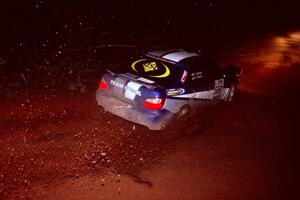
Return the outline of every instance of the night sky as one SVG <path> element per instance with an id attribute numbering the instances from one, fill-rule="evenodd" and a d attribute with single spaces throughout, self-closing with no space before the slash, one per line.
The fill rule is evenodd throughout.
<path id="1" fill-rule="evenodd" d="M 297 27 L 300 20 L 297 3 L 292 1 L 237 1 L 233 0 L 225 1 L 212 0 L 160 1 L 122 1 L 112 0 L 98 1 L 94 0 L 60 1 L 56 0 L 22 1 L 1 2 L 1 25 L 0 40 L 1 44 L 0 53 L 6 55 L 13 51 L 28 51 L 33 48 L 45 48 L 49 51 L 65 48 L 89 47 L 101 44 L 120 43 L 133 44 L 148 44 L 153 43 L 157 45 L 174 41 L 179 41 L 178 46 L 182 46 L 182 43 L 190 43 L 186 38 L 205 42 L 206 37 L 211 36 L 218 38 L 217 43 L 229 37 L 241 37 L 246 34 L 260 32 L 278 32 Z"/>

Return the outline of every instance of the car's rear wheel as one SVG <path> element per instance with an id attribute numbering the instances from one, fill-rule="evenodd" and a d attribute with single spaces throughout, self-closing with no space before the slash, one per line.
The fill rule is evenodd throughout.
<path id="1" fill-rule="evenodd" d="M 179 111 L 176 115 L 176 117 L 175 115 L 176 120 L 180 121 L 184 121 L 182 122 L 186 121 L 191 110 L 190 106 L 186 105 L 185 105 L 181 107 Z"/>
<path id="2" fill-rule="evenodd" d="M 168 137 L 172 139 L 183 136 L 192 134 L 193 133 L 198 130 L 200 126 L 198 118 L 192 110 L 190 106 L 188 105 L 183 105 L 173 118 L 172 122 L 169 124 L 167 133 Z"/>
<path id="3" fill-rule="evenodd" d="M 183 105 L 179 110 L 173 117 L 173 118 L 168 126 L 169 132 L 170 132 L 172 136 L 178 135 L 179 131 L 180 133 L 184 127 L 187 123 L 190 115 L 191 109 L 189 105 Z"/>

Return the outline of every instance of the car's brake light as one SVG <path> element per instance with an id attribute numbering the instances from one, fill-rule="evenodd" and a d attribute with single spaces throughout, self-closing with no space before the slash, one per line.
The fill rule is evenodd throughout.
<path id="1" fill-rule="evenodd" d="M 156 97 L 154 98 L 148 98 L 144 100 L 144 106 L 149 109 L 154 110 L 159 110 L 163 108 L 165 102 L 165 98 L 160 98 Z"/>
<path id="2" fill-rule="evenodd" d="M 98 89 L 104 90 L 108 89 L 108 85 L 106 81 L 102 79 L 99 83 L 98 87 L 100 88 Z"/>

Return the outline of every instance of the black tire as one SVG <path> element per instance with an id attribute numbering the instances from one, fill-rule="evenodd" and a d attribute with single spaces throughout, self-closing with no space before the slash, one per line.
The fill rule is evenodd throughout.
<path id="1" fill-rule="evenodd" d="M 180 108 L 180 109 L 174 116 L 170 123 L 167 127 L 168 131 L 168 136 L 173 139 L 181 135 L 183 134 L 181 133 L 185 130 L 189 120 L 190 119 L 191 109 L 189 105 L 185 105 Z"/>
<path id="2" fill-rule="evenodd" d="M 178 112 L 175 117 L 176 120 L 184 122 L 187 120 L 191 111 L 191 110 L 190 106 L 186 105 L 185 105 L 183 106 L 182 106 Z"/>
<path id="3" fill-rule="evenodd" d="M 231 84 L 229 90 L 229 91 L 225 98 L 224 97 L 224 102 L 229 104 L 230 103 L 231 103 L 237 91 L 237 85 L 233 84 Z"/>

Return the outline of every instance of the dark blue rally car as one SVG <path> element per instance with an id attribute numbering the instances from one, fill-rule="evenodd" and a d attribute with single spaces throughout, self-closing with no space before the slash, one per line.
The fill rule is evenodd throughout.
<path id="1" fill-rule="evenodd" d="M 191 115 L 201 108 L 221 101 L 226 102 L 231 102 L 236 92 L 242 70 L 232 65 L 221 70 L 218 65 L 206 57 L 197 53 L 181 50 L 159 50 L 149 52 L 137 59 L 133 60 L 121 69 L 114 72 L 108 70 L 103 76 L 96 92 L 96 98 L 98 105 L 102 106 L 104 110 L 132 122 L 143 125 L 152 130 L 160 130 L 166 128 L 174 120 L 186 115 Z"/>

